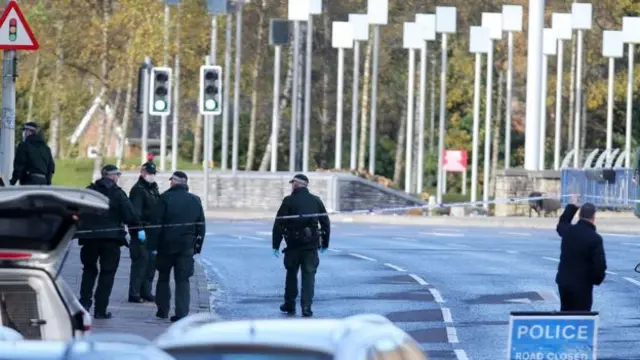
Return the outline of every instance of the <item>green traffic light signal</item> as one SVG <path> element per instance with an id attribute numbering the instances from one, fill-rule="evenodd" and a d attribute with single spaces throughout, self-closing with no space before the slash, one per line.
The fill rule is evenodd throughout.
<path id="1" fill-rule="evenodd" d="M 218 106 L 217 102 L 213 99 L 207 99 L 204 104 L 207 111 L 213 111 L 217 109 L 218 107 Z"/>
<path id="2" fill-rule="evenodd" d="M 161 100 L 157 100 L 154 104 L 154 109 L 155 107 L 156 111 L 162 111 L 166 110 L 167 106 L 167 104 L 165 101 Z"/>
<path id="3" fill-rule="evenodd" d="M 9 36 L 9 40 L 12 41 L 16 41 L 17 36 L 14 34 L 10 34 Z"/>

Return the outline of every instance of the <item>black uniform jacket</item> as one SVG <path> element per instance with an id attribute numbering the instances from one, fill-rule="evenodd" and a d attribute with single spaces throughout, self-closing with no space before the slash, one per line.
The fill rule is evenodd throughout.
<path id="1" fill-rule="evenodd" d="M 272 245 L 273 249 L 279 249 L 283 237 L 285 237 L 287 249 L 328 248 L 330 236 L 330 221 L 328 216 L 323 216 L 305 217 L 286 219 L 276 219 L 272 231 Z M 285 197 L 277 213 L 276 217 L 295 215 L 326 214 L 327 212 L 323 203 L 320 198 L 310 193 L 307 188 L 296 188 L 290 195 Z M 304 229 L 309 228 L 312 232 L 311 240 L 305 236 Z M 320 225 L 320 233 L 318 233 L 318 222 Z"/>
<path id="2" fill-rule="evenodd" d="M 157 247 L 151 249 L 163 254 L 175 254 L 193 252 L 197 242 L 197 238 L 204 239 L 206 230 L 204 212 L 200 198 L 193 194 L 189 193 L 187 185 L 174 185 L 160 196 L 159 200 L 156 206 L 156 219 L 161 227 L 155 228 L 152 232 L 156 239 Z"/>
<path id="3" fill-rule="evenodd" d="M 562 239 L 560 261 L 556 278 L 556 283 L 561 286 L 578 289 L 588 289 L 595 285 L 599 285 L 605 280 L 605 272 L 607 268 L 605 254 L 602 237 L 596 231 L 596 226 L 585 220 L 580 220 L 574 225 L 571 224 L 572 219 L 578 210 L 577 206 L 569 203 L 560 218 L 557 228 L 557 232 Z"/>
<path id="4" fill-rule="evenodd" d="M 129 196 L 134 209 L 143 227 L 146 225 L 151 225 L 156 223 L 155 214 L 158 201 L 160 196 L 157 183 L 149 183 L 141 176 L 135 185 L 131 188 Z M 130 231 L 132 239 L 137 239 L 137 229 L 135 229 Z M 156 246 L 150 242 L 154 241 L 152 236 L 149 242 L 146 243 L 148 248 L 155 248 Z"/>
<path id="5" fill-rule="evenodd" d="M 105 239 L 117 241 L 122 245 L 127 245 L 125 238 L 124 224 L 131 226 L 139 226 L 140 223 L 131 203 L 125 192 L 115 183 L 111 180 L 103 177 L 87 187 L 87 188 L 101 193 L 109 198 L 109 209 L 106 215 L 85 214 L 80 218 L 79 231 L 91 231 L 87 233 L 79 233 L 78 236 L 81 246 L 87 239 Z"/>
<path id="6" fill-rule="evenodd" d="M 43 138 L 40 134 L 28 135 L 25 140 L 18 145 L 16 149 L 13 167 L 14 169 L 10 182 L 12 186 L 18 181 L 23 182 L 28 179 L 28 174 L 39 174 L 45 176 L 47 180 L 47 184 L 50 185 L 52 177 L 55 171 L 55 164 L 50 149 Z"/>

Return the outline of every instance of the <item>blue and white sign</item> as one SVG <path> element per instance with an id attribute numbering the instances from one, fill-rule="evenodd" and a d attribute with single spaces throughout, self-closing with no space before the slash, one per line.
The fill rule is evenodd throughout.
<path id="1" fill-rule="evenodd" d="M 523 315 L 512 313 L 510 318 L 509 331 L 508 360 L 595 360 L 597 351 L 598 313 L 592 315 L 572 315 L 565 313 L 544 313 L 540 315 L 529 314 Z"/>

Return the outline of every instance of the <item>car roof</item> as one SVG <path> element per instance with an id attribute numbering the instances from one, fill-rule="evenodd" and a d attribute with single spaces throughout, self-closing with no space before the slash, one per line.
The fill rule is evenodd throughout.
<path id="1" fill-rule="evenodd" d="M 408 336 L 384 317 L 370 314 L 369 317 L 353 317 L 342 319 L 282 319 L 240 320 L 213 322 L 198 325 L 180 332 L 169 330 L 166 336 L 160 336 L 155 343 L 162 348 L 169 350 L 189 347 L 210 346 L 230 346 L 239 345 L 262 346 L 276 346 L 317 351 L 333 354 L 339 352 L 344 338 L 348 337 L 353 340 L 368 338 L 378 338 L 383 335 L 388 337 L 399 338 Z"/>
<path id="2" fill-rule="evenodd" d="M 126 355 L 138 355 L 140 360 L 152 359 L 157 360 L 168 360 L 173 359 L 171 356 L 156 348 L 150 345 L 124 343 L 102 342 L 90 342 L 79 340 L 75 341 L 73 355 L 67 359 L 74 359 L 85 358 L 89 356 L 94 359 L 104 359 Z M 61 359 L 70 343 L 57 341 L 24 340 L 22 341 L 0 341 L 0 358 L 19 359 Z M 132 359 L 130 356 L 126 359 Z"/>

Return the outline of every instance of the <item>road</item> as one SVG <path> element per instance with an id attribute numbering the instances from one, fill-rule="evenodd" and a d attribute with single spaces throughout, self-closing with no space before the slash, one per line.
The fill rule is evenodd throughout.
<path id="1" fill-rule="evenodd" d="M 358 224 L 339 223 L 332 228 L 331 251 L 322 255 L 316 282 L 316 296 L 313 308 L 316 317 L 343 317 L 366 311 L 385 315 L 412 335 L 433 359 L 497 359 L 506 357 L 509 311 L 549 311 L 560 310 L 554 279 L 559 255 L 559 239 L 554 230 L 533 230 Z M 223 319 L 282 317 L 278 308 L 282 301 L 284 274 L 282 259 L 275 259 L 271 252 L 271 222 L 215 220 L 208 225 L 208 236 L 200 259 L 216 288 L 213 293 L 216 310 Z M 609 269 L 605 283 L 595 291 L 594 310 L 601 313 L 598 346 L 599 359 L 640 359 L 640 314 L 640 276 L 632 270 L 640 259 L 640 236 L 604 233 L 604 237 Z"/>

